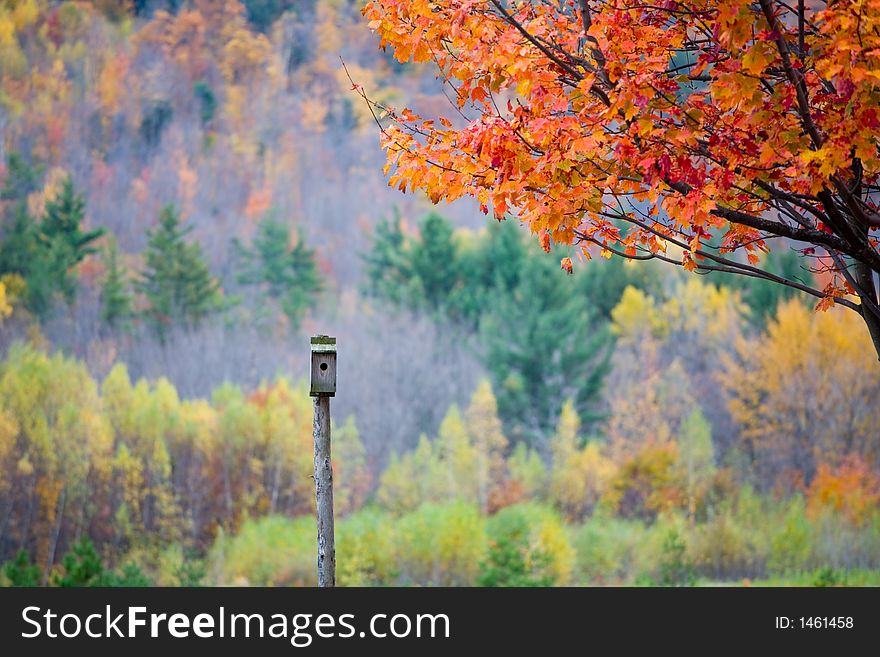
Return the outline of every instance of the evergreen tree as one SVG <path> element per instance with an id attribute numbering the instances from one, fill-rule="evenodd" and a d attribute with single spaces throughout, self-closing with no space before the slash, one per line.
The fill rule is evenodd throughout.
<path id="1" fill-rule="evenodd" d="M 575 282 L 560 270 L 557 258 L 543 253 L 524 260 L 518 287 L 509 295 L 498 295 L 485 316 L 481 328 L 485 346 L 484 361 L 492 376 L 500 414 L 508 428 L 507 433 L 516 440 L 526 439 L 536 445 L 552 433 L 558 421 L 564 400 L 571 399 L 577 413 L 585 423 L 596 419 L 593 409 L 600 392 L 610 353 L 610 335 L 606 324 L 600 322 L 591 311 L 585 296 L 578 294 Z"/>
<path id="2" fill-rule="evenodd" d="M 116 240 L 111 238 L 108 246 L 104 251 L 103 256 L 106 272 L 101 291 L 101 301 L 102 305 L 101 316 L 103 320 L 112 326 L 122 325 L 132 317 L 133 311 L 132 305 L 133 301 L 129 289 L 128 274 L 120 260 Z"/>
<path id="3" fill-rule="evenodd" d="M 100 585 L 105 574 L 103 562 L 88 537 L 84 537 L 72 545 L 69 551 L 62 559 L 63 572 L 55 575 L 53 579 L 53 585 L 61 587 L 83 587 Z"/>
<path id="4" fill-rule="evenodd" d="M 38 566 L 31 564 L 27 551 L 23 549 L 20 550 L 15 559 L 4 564 L 3 569 L 4 574 L 10 585 L 14 587 L 35 587 L 39 585 L 40 581 L 40 570 Z"/>
<path id="5" fill-rule="evenodd" d="M 451 294 L 459 282 L 460 269 L 457 250 L 453 238 L 453 230 L 451 224 L 441 216 L 432 212 L 423 219 L 420 226 L 420 239 L 413 245 L 410 258 L 411 272 L 420 284 L 419 292 L 425 304 L 430 310 L 440 310 L 444 308 Z"/>
<path id="6" fill-rule="evenodd" d="M 76 282 L 74 267 L 86 257 L 96 251 L 92 243 L 106 232 L 101 228 L 83 232 L 82 223 L 85 217 L 85 199 L 76 192 L 71 178 L 67 177 L 62 184 L 61 191 L 57 198 L 46 204 L 45 213 L 39 228 L 39 241 L 47 248 L 50 273 L 55 280 L 55 284 L 70 304 L 75 298 Z"/>
<path id="7" fill-rule="evenodd" d="M 364 257 L 366 280 L 364 290 L 365 294 L 383 299 L 396 304 L 411 303 L 415 296 L 408 293 L 412 288 L 414 274 L 411 267 L 408 242 L 402 230 L 399 215 L 392 220 L 381 221 L 376 226 L 371 249 Z"/>
<path id="8" fill-rule="evenodd" d="M 493 517 L 490 526 L 490 543 L 487 556 L 481 567 L 477 585 L 487 587 L 546 587 L 555 585 L 554 578 L 550 570 L 550 556 L 538 547 L 533 547 L 530 535 L 531 531 L 527 518 L 517 507 L 510 507 Z"/>
<path id="9" fill-rule="evenodd" d="M 202 257 L 201 249 L 198 243 L 187 243 L 184 238 L 192 228 L 182 226 L 179 214 L 172 204 L 161 210 L 158 228 L 148 231 L 149 242 L 145 254 L 146 268 L 136 288 L 145 295 L 148 305 L 144 313 L 159 335 L 164 338 L 171 324 L 179 322 L 186 326 L 195 326 L 219 305 L 219 286 Z"/>
<path id="10" fill-rule="evenodd" d="M 0 191 L 0 200 L 24 203 L 28 195 L 38 189 L 43 170 L 42 166 L 29 164 L 19 153 L 13 151 L 8 155 L 6 165 L 6 175 L 3 187 Z"/>
<path id="11" fill-rule="evenodd" d="M 48 307 L 51 294 L 50 278 L 46 269 L 43 265 L 45 258 L 38 242 L 36 225 L 29 213 L 24 202 L 20 202 L 13 207 L 4 225 L 3 238 L 0 242 L 0 275 L 17 274 L 24 280 L 26 285 L 23 295 L 23 300 L 26 307 L 37 314 L 43 314 Z"/>
<path id="12" fill-rule="evenodd" d="M 307 247 L 301 232 L 291 248 L 288 227 L 282 223 L 268 218 L 260 223 L 256 235 L 250 248 L 237 244 L 237 249 L 243 262 L 243 267 L 238 279 L 241 284 L 265 286 L 266 294 L 278 303 L 289 319 L 293 328 L 297 329 L 303 317 L 322 288 L 314 250 Z"/>

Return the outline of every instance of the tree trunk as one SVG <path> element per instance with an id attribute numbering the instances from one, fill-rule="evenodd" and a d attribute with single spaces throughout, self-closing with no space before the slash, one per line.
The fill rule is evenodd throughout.
<path id="1" fill-rule="evenodd" d="M 333 489 L 331 459 L 330 413 L 328 396 L 315 396 L 314 401 L 314 422 L 313 426 L 314 448 L 314 472 L 317 512 L 318 570 L 318 587 L 335 587 L 335 548 L 333 502 Z"/>
<path id="2" fill-rule="evenodd" d="M 875 354 L 880 361 L 880 319 L 869 307 L 868 302 L 877 305 L 878 301 L 876 289 L 874 282 L 874 273 L 870 266 L 857 261 L 854 266 L 856 281 L 859 287 L 858 294 L 861 301 L 861 314 L 867 327 L 875 349 Z"/>

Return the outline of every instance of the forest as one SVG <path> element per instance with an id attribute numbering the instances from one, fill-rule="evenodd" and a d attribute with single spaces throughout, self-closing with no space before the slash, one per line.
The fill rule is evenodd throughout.
<path id="1" fill-rule="evenodd" d="M 0 586 L 315 586 L 315 511 L 308 336 L 320 332 L 338 337 L 339 387 L 332 406 L 338 581 L 342 586 L 880 585 L 880 366 L 862 316 L 792 287 L 727 271 L 690 272 L 655 260 L 627 261 L 605 249 L 577 267 L 578 247 L 536 233 L 514 216 L 486 217 L 477 198 L 436 206 L 426 194 L 389 189 L 378 133 L 389 122 L 364 101 L 446 111 L 449 92 L 424 62 L 404 62 L 378 47 L 358 0 L 0 0 Z M 784 241 L 754 256 L 764 270 L 810 289 L 834 289 L 837 274 L 805 264 L 802 251 Z"/>

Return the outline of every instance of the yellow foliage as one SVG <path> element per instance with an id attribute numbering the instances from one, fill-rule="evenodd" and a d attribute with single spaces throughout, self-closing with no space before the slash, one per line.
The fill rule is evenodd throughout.
<path id="1" fill-rule="evenodd" d="M 709 343 L 715 343 L 735 337 L 748 310 L 747 306 L 740 300 L 738 293 L 727 288 L 705 283 L 698 278 L 690 277 L 686 281 L 680 282 L 669 299 L 658 305 L 653 298 L 642 291 L 630 286 L 625 289 L 620 301 L 612 311 L 612 330 L 623 339 L 632 341 L 650 336 L 661 339 L 673 334 L 692 334 Z"/>
<path id="2" fill-rule="evenodd" d="M 607 491 L 617 469 L 614 463 L 603 454 L 599 445 L 595 442 L 590 442 L 581 448 L 578 434 L 580 422 L 573 405 L 569 400 L 563 407 L 556 433 L 551 440 L 551 450 L 553 459 L 550 483 L 550 496 L 559 509 L 570 519 L 579 519 L 590 513 L 600 499 Z"/>
<path id="3" fill-rule="evenodd" d="M 11 316 L 13 311 L 13 307 L 7 294 L 5 282 L 0 279 L 0 325 L 2 325 L 4 319 Z"/>
<path id="4" fill-rule="evenodd" d="M 877 428 L 880 424 L 880 370 L 870 338 L 860 317 L 848 309 L 836 308 L 824 313 L 814 313 L 796 301 L 789 301 L 779 306 L 776 319 L 770 322 L 764 335 L 738 341 L 737 359 L 727 358 L 721 381 L 731 394 L 729 408 L 735 420 L 742 425 L 741 440 L 761 465 L 777 474 L 786 468 L 798 467 L 809 481 L 818 462 L 835 464 L 848 455 L 860 456 L 872 463 L 878 462 Z"/>
<path id="5" fill-rule="evenodd" d="M 504 455 L 508 442 L 503 434 L 502 425 L 497 412 L 497 403 L 488 380 L 483 380 L 475 391 L 466 413 L 467 429 L 474 447 L 476 458 L 477 492 L 481 510 L 485 513 L 490 510 L 490 502 L 501 495 L 501 489 L 506 477 L 506 466 Z"/>

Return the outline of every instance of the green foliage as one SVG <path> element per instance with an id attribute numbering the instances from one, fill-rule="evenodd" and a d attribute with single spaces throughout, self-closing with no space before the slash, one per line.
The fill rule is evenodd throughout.
<path id="1" fill-rule="evenodd" d="M 268 516 L 257 520 L 249 520 L 245 522 L 236 536 L 219 535 L 208 557 L 208 570 L 219 583 L 258 586 L 316 586 L 317 578 L 315 569 L 316 531 L 314 517 L 303 517 L 292 520 L 279 516 Z"/>
<path id="2" fill-rule="evenodd" d="M 29 194 L 38 190 L 44 167 L 37 164 L 31 164 L 17 152 L 13 151 L 7 156 L 5 178 L 2 189 L 0 189 L 0 200 L 23 202 Z"/>
<path id="3" fill-rule="evenodd" d="M 251 24 L 257 29 L 263 32 L 268 32 L 275 20 L 285 11 L 290 8 L 295 4 L 290 0 L 242 0 L 247 12 L 247 17 Z"/>
<path id="4" fill-rule="evenodd" d="M 417 295 L 410 293 L 413 277 L 407 245 L 407 240 L 402 230 L 400 216 L 395 216 L 394 220 L 382 220 L 376 226 L 371 250 L 363 256 L 366 280 L 363 290 L 365 294 L 377 297 L 398 305 L 414 301 Z"/>
<path id="5" fill-rule="evenodd" d="M 211 275 L 197 242 L 187 243 L 185 238 L 192 228 L 182 226 L 179 214 L 171 204 L 163 208 L 160 214 L 158 227 L 147 232 L 149 241 L 145 254 L 146 267 L 136 287 L 146 298 L 148 305 L 144 314 L 159 336 L 164 337 L 171 325 L 178 322 L 186 326 L 195 326 L 208 314 L 219 307 L 219 284 Z"/>
<path id="6" fill-rule="evenodd" d="M 440 505 L 427 503 L 415 511 L 401 517 L 397 525 L 397 557 L 400 570 L 400 584 L 439 586 L 473 585 L 478 577 L 480 564 L 486 550 L 485 524 L 476 505 L 465 501 L 456 501 Z"/>
<path id="7" fill-rule="evenodd" d="M 215 93 L 210 85 L 207 81 L 201 80 L 193 83 L 193 94 L 199 105 L 201 124 L 207 124 L 211 122 L 215 115 L 218 104 Z"/>
<path id="8" fill-rule="evenodd" d="M 532 544 L 532 531 L 527 514 L 520 507 L 507 507 L 494 516 L 488 523 L 489 545 L 488 555 L 481 565 L 481 571 L 477 582 L 478 586 L 497 587 L 533 587 L 554 585 L 554 578 L 549 569 L 551 558 L 540 546 Z"/>
<path id="9" fill-rule="evenodd" d="M 164 131 L 171 122 L 173 117 L 173 109 L 171 103 L 167 100 L 161 99 L 155 101 L 147 106 L 144 110 L 139 129 L 140 135 L 145 144 L 149 147 L 157 147 Z"/>
<path id="10" fill-rule="evenodd" d="M 799 496 L 795 496 L 783 518 L 781 525 L 772 537 L 770 551 L 768 567 L 773 574 L 788 574 L 800 572 L 807 566 L 811 555 L 810 526 L 806 514 L 803 498 Z"/>
<path id="11" fill-rule="evenodd" d="M 27 166 L 15 153 L 9 156 L 7 167 L 10 172 L 1 195 L 13 202 L 4 220 L 3 239 L 0 243 L 0 275 L 13 273 L 21 276 L 26 284 L 24 299 L 29 310 L 41 318 L 47 315 L 56 294 L 61 294 L 69 305 L 76 299 L 76 266 L 87 256 L 95 252 L 94 242 L 105 232 L 101 228 L 84 232 L 82 225 L 85 215 L 85 201 L 75 190 L 70 176 L 63 181 L 57 198 L 47 202 L 42 219 L 38 222 L 28 213 L 26 195 L 36 183 L 37 175 L 32 167 Z"/>
<path id="12" fill-rule="evenodd" d="M 259 286 L 268 298 L 278 303 L 296 331 L 301 321 L 312 306 L 322 287 L 314 250 L 307 247 L 301 231 L 294 244 L 290 243 L 289 227 L 285 224 L 267 216 L 259 225 L 251 247 L 235 243 L 242 263 L 238 279 L 241 284 Z"/>
<path id="13" fill-rule="evenodd" d="M 62 558 L 62 570 L 53 577 L 53 585 L 61 587 L 78 587 L 101 586 L 105 575 L 104 565 L 91 540 L 86 537 L 82 538 L 72 545 L 70 551 Z"/>
<path id="14" fill-rule="evenodd" d="M 120 261 L 116 240 L 111 238 L 108 245 L 104 250 L 102 254 L 106 272 L 101 288 L 101 319 L 112 326 L 125 326 L 133 316 L 133 298 L 130 291 L 130 284 L 127 271 Z"/>
<path id="15" fill-rule="evenodd" d="M 537 451 L 520 441 L 515 447 L 508 460 L 508 465 L 511 480 L 515 482 L 521 489 L 525 499 L 540 500 L 545 496 L 547 484 L 547 468 Z"/>
<path id="16" fill-rule="evenodd" d="M 621 519 L 604 514 L 597 514 L 585 521 L 583 525 L 577 529 L 573 543 L 576 554 L 576 572 L 582 584 L 601 585 L 627 583 L 638 573 L 648 570 L 652 565 L 650 530 L 641 521 Z"/>
<path id="17" fill-rule="evenodd" d="M 41 577 L 40 568 L 31 564 L 27 551 L 22 548 L 14 559 L 9 561 L 3 565 L 3 573 L 10 586 L 17 587 L 32 587 L 39 586 Z"/>
<path id="18" fill-rule="evenodd" d="M 514 441 L 525 440 L 539 442 L 553 431 L 565 399 L 572 399 L 583 422 L 596 420 L 595 408 L 607 368 L 611 341 L 606 325 L 591 309 L 591 299 L 579 277 L 568 277 L 559 267 L 558 259 L 539 250 L 535 244 L 526 244 L 518 227 L 512 222 L 500 222 L 475 238 L 455 235 L 449 222 L 433 212 L 422 220 L 417 238 L 405 236 L 399 220 L 378 225 L 371 250 L 366 256 L 367 293 L 395 304 L 422 310 L 480 329 L 483 361 L 490 372 L 505 430 Z"/>
<path id="19" fill-rule="evenodd" d="M 497 297 L 482 323 L 482 334 L 486 345 L 485 362 L 497 391 L 499 410 L 512 438 L 537 443 L 552 433 L 559 419 L 564 401 L 571 400 L 577 413 L 585 423 L 596 420 L 595 410 L 608 366 L 610 335 L 605 324 L 598 323 L 589 308 L 585 297 L 577 294 L 574 281 L 563 273 L 552 256 L 541 253 L 525 259 L 519 284 L 511 294 Z"/>
<path id="20" fill-rule="evenodd" d="M 399 577 L 399 568 L 396 556 L 396 538 L 394 534 L 395 519 L 388 513 L 376 508 L 367 508 L 350 515 L 337 524 L 337 572 L 339 584 L 343 586 L 386 586 L 393 585 Z"/>
<path id="21" fill-rule="evenodd" d="M 660 557 L 659 568 L 659 584 L 663 586 L 693 586 L 696 582 L 696 572 L 694 566 L 687 553 L 687 545 L 679 532 L 673 528 L 665 536 Z"/>
<path id="22" fill-rule="evenodd" d="M 453 239 L 453 230 L 451 224 L 436 213 L 429 213 L 420 223 L 420 239 L 413 244 L 410 256 L 411 273 L 420 284 L 419 294 L 430 309 L 441 309 L 449 298 L 459 281 L 459 265 L 456 246 Z"/>
<path id="23" fill-rule="evenodd" d="M 40 227 L 43 238 L 50 242 L 59 241 L 68 253 L 67 269 L 82 261 L 88 255 L 95 253 L 96 249 L 92 244 L 105 233 L 104 229 L 100 228 L 87 231 L 82 231 L 82 225 L 85 215 L 85 199 L 76 193 L 71 178 L 67 177 L 63 182 L 59 196 L 46 204 L 45 214 Z"/>

